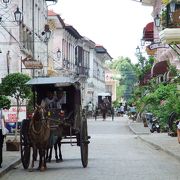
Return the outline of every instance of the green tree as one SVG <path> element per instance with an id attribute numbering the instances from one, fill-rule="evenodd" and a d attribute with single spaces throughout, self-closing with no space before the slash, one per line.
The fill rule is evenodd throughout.
<path id="1" fill-rule="evenodd" d="M 4 95 L 0 95 L 0 109 L 5 108 L 9 109 L 11 104 L 10 100 L 5 96 Z"/>
<path id="2" fill-rule="evenodd" d="M 121 78 L 119 80 L 119 86 L 117 88 L 117 96 L 119 99 L 123 96 L 126 100 L 130 98 L 134 87 L 134 85 L 137 81 L 137 77 L 135 69 L 135 67 L 131 62 L 131 60 L 127 57 L 122 57 L 122 56 L 117 59 L 113 61 L 109 65 L 110 68 L 116 70 L 121 76 Z"/>
<path id="3" fill-rule="evenodd" d="M 19 118 L 19 113 L 20 107 L 26 98 L 27 99 L 28 99 L 31 93 L 31 89 L 25 84 L 29 79 L 30 81 L 30 77 L 24 74 L 18 73 L 14 73 L 7 75 L 2 81 L 1 88 L 0 92 L 3 92 L 4 95 L 9 96 L 15 99 L 17 104 L 17 122 Z M 15 140 L 17 140 L 17 125 L 18 123 L 16 122 L 15 136 Z"/>

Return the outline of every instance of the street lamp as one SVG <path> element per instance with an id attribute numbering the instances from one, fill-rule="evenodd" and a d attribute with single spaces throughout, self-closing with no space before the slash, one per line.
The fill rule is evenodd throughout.
<path id="1" fill-rule="evenodd" d="M 20 11 L 18 6 L 16 10 L 14 13 L 15 21 L 19 23 L 21 22 L 22 13 Z"/>
<path id="2" fill-rule="evenodd" d="M 57 58 L 60 59 L 61 57 L 61 52 L 59 48 L 58 47 L 57 54 Z"/>
<path id="3" fill-rule="evenodd" d="M 45 38 L 44 41 L 47 42 L 48 42 L 49 38 L 50 40 L 51 32 L 49 28 L 49 25 L 47 23 L 44 28 L 44 31 L 42 33 L 43 37 L 45 34 Z"/>
<path id="4" fill-rule="evenodd" d="M 144 68 L 144 64 L 145 60 L 146 60 L 144 56 L 142 56 L 142 54 L 141 50 L 139 46 L 137 46 L 136 49 L 136 55 L 141 65 L 142 69 Z"/>
<path id="5" fill-rule="evenodd" d="M 136 48 L 136 54 L 140 54 L 140 47 L 138 45 Z"/>
<path id="6" fill-rule="evenodd" d="M 160 27 L 160 18 L 158 14 L 157 15 L 154 19 L 154 22 L 156 27 Z"/>
<path id="7" fill-rule="evenodd" d="M 144 46 L 145 44 L 145 40 L 143 39 L 141 39 L 141 46 Z"/>
<path id="8" fill-rule="evenodd" d="M 48 41 L 49 40 L 51 35 L 51 31 L 49 30 L 45 32 L 46 40 Z"/>

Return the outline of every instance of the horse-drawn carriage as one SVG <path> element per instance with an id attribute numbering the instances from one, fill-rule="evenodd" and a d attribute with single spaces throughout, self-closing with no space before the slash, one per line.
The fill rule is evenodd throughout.
<path id="1" fill-rule="evenodd" d="M 22 123 L 20 134 L 21 159 L 24 169 L 28 169 L 30 162 L 31 147 L 34 148 L 35 144 L 33 141 L 32 135 L 34 132 L 34 136 L 37 136 L 37 139 L 41 137 L 40 134 L 42 129 L 42 126 L 51 129 L 48 133 L 44 130 L 44 134 L 43 139 L 46 133 L 50 140 L 52 134 L 56 136 L 57 134 L 61 134 L 61 144 L 74 144 L 80 147 L 81 155 L 81 159 L 83 167 L 86 167 L 88 163 L 88 149 L 89 139 L 87 127 L 87 121 L 85 113 L 81 105 L 81 91 L 80 84 L 77 80 L 67 77 L 47 77 L 43 78 L 35 78 L 26 83 L 31 86 L 34 96 L 34 109 L 36 104 L 40 105 L 42 100 L 46 95 L 46 91 L 50 89 L 56 92 L 59 89 L 63 90 L 64 94 L 65 101 L 62 105 L 60 109 L 56 107 L 49 109 L 45 109 L 40 106 L 35 110 L 32 118 L 23 120 Z M 36 121 L 35 117 L 39 117 L 38 121 Z M 41 125 L 36 124 L 32 124 L 37 122 Z M 40 140 L 39 144 L 44 140 Z M 39 145 L 36 143 L 37 147 Z"/>
<path id="2" fill-rule="evenodd" d="M 95 119 L 96 120 L 98 116 L 103 116 L 104 113 L 105 115 L 106 116 L 112 116 L 112 120 L 114 118 L 114 114 L 112 113 L 114 113 L 112 107 L 112 98 L 110 93 L 99 93 L 98 96 L 98 103 L 96 108 L 95 111 L 94 115 Z M 103 118 L 105 118 L 104 116 Z"/>

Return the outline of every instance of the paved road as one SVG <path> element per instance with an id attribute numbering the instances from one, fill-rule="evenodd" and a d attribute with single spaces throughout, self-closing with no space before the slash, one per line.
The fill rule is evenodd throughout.
<path id="1" fill-rule="evenodd" d="M 58 164 L 54 162 L 48 164 L 48 170 L 45 172 L 40 172 L 36 170 L 34 172 L 30 172 L 25 170 L 20 166 L 6 174 L 1 180 L 42 180 L 40 179 L 47 180 L 57 180 L 107 180 L 154 180 L 176 180 L 180 179 L 180 162 L 171 156 L 170 156 L 156 148 L 143 142 L 135 135 L 129 130 L 127 120 L 120 117 L 113 121 L 109 120 L 105 121 L 99 120 L 98 121 L 90 120 L 88 121 L 89 133 L 91 136 L 91 142 L 89 148 L 89 164 L 87 168 L 82 168 L 80 157 L 80 149 L 76 146 L 71 147 L 68 145 L 63 145 L 63 155 L 64 161 Z"/>

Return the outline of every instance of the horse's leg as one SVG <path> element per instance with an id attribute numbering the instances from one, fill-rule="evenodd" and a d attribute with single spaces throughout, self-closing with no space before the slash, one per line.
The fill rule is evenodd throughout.
<path id="1" fill-rule="evenodd" d="M 45 156 L 44 151 L 41 147 L 39 150 L 40 159 L 39 164 L 40 171 L 44 171 L 45 170 L 44 166 L 44 162 Z"/>
<path id="2" fill-rule="evenodd" d="M 46 153 L 46 160 L 48 160 L 49 156 L 49 148 L 47 148 Z"/>
<path id="3" fill-rule="evenodd" d="M 43 147 L 42 149 L 42 160 L 41 169 L 39 170 L 43 171 L 47 168 L 46 165 L 45 153 L 45 149 Z"/>
<path id="4" fill-rule="evenodd" d="M 34 166 L 34 162 L 36 158 L 36 154 L 37 150 L 34 144 L 32 147 L 33 150 L 32 159 L 30 171 L 33 171 Z"/>
<path id="5" fill-rule="evenodd" d="M 53 146 L 51 147 L 50 148 L 48 159 L 48 162 L 51 162 L 52 156 L 52 152 Z"/>
<path id="6" fill-rule="evenodd" d="M 41 172 L 42 164 L 42 148 L 40 148 L 39 151 L 39 165 L 38 170 L 40 170 Z"/>
<path id="7" fill-rule="evenodd" d="M 57 139 L 56 143 L 54 145 L 55 155 L 56 163 L 60 162 L 59 161 L 57 153 L 57 151 L 58 139 Z"/>
<path id="8" fill-rule="evenodd" d="M 46 155 L 46 149 L 44 147 L 43 152 L 43 154 L 44 166 L 45 171 L 47 169 L 46 162 L 45 153 Z"/>
<path id="9" fill-rule="evenodd" d="M 62 157 L 61 148 L 61 142 L 62 138 L 59 138 L 58 141 L 59 153 L 59 157 L 60 161 L 63 161 Z"/>

